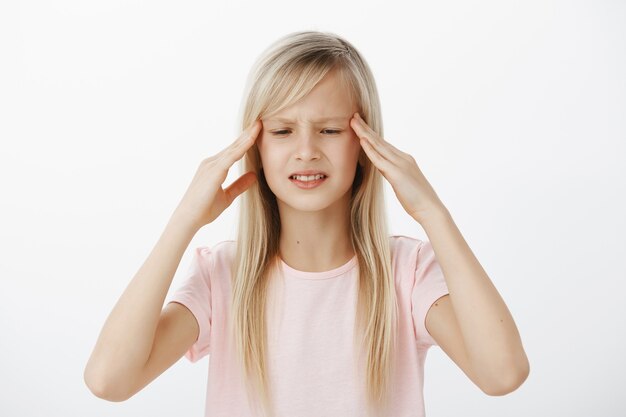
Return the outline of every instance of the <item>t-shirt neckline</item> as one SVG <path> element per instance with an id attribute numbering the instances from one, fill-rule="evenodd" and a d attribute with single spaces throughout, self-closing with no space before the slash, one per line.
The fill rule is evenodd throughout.
<path id="1" fill-rule="evenodd" d="M 303 271 L 295 269 L 286 264 L 283 259 L 279 257 L 282 270 L 287 275 L 293 277 L 304 279 L 326 279 L 335 277 L 344 274 L 357 265 L 357 255 L 355 254 L 348 262 L 336 268 L 327 271 L 313 272 Z"/>

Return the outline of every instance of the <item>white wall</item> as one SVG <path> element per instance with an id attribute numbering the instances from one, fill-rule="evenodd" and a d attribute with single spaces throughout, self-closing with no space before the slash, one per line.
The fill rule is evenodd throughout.
<path id="1" fill-rule="evenodd" d="M 203 416 L 208 357 L 193 366 L 184 358 L 128 402 L 110 403 L 95 397 L 83 383 L 83 369 L 107 315 L 156 242 L 200 162 L 233 142 L 241 96 L 250 65 L 268 44 L 288 32 L 304 29 L 330 30 L 347 38 L 362 52 L 374 71 L 382 101 L 386 140 L 413 156 L 452 214 L 463 235 L 507 303 L 520 330 L 531 365 L 531 375 L 518 391 L 500 398 L 484 395 L 438 347 L 430 350 L 426 368 L 426 407 L 428 416 L 625 416 L 623 393 L 625 365 L 625 228 L 626 3 L 618 1 L 550 1 L 414 2 L 310 1 L 308 6 L 298 2 L 114 1 L 10 1 L 0 4 L 0 172 L 1 190 L 0 416 L 138 416 Z M 173 284 L 180 284 L 193 247 L 234 238 L 235 203 L 216 221 L 198 232 L 184 256 Z M 387 198 L 393 232 L 425 238 L 424 230 L 405 213 L 387 183 Z M 239 169 L 231 169 L 226 185 L 235 180 Z"/>

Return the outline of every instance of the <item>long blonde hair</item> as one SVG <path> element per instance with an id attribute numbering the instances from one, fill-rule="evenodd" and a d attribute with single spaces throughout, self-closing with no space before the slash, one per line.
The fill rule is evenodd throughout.
<path id="1" fill-rule="evenodd" d="M 364 358 L 368 408 L 372 412 L 379 413 L 387 404 L 389 387 L 394 367 L 393 360 L 398 316 L 394 281 L 392 271 L 382 176 L 361 148 L 350 200 L 350 238 L 357 257 L 359 275 L 357 313 L 355 320 L 355 347 L 363 350 L 355 353 L 355 359 Z M 265 180 L 258 148 L 255 143 L 246 153 L 240 165 L 240 175 L 253 170 L 259 180 L 240 197 L 239 221 L 237 233 L 237 251 L 232 266 L 232 311 L 231 329 L 249 399 L 252 393 L 258 394 L 263 410 L 269 415 L 274 415 L 266 358 L 267 344 L 265 318 L 265 305 L 269 276 L 279 268 L 280 259 L 278 254 L 281 226 L 276 198 Z M 333 33 L 314 31 L 299 31 L 287 35 L 272 43 L 258 59 L 249 75 L 242 108 L 241 125 L 242 131 L 255 120 L 279 111 L 306 96 L 329 71 L 337 69 L 365 121 L 382 137 L 383 131 L 380 104 L 375 82 L 369 66 L 352 44 Z"/>

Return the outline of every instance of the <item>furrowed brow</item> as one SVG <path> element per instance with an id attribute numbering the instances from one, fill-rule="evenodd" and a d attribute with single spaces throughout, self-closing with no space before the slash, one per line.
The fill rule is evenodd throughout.
<path id="1" fill-rule="evenodd" d="M 335 116 L 333 117 L 327 117 L 315 119 L 311 120 L 312 123 L 320 123 L 334 121 L 345 121 L 345 120 L 350 118 L 352 116 Z M 274 117 L 266 120 L 267 122 L 272 121 L 284 123 L 291 124 L 295 123 L 295 121 L 290 119 L 278 117 Z"/>

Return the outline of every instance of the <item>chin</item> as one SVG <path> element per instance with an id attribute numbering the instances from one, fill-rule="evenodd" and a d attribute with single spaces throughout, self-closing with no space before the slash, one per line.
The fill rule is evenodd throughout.
<path id="1" fill-rule="evenodd" d="M 277 199 L 284 205 L 289 207 L 294 210 L 305 212 L 315 212 L 324 210 L 331 206 L 334 203 L 325 199 L 315 198 L 304 198 L 296 199 L 292 198 L 286 199 L 281 199 L 277 195 Z"/>

